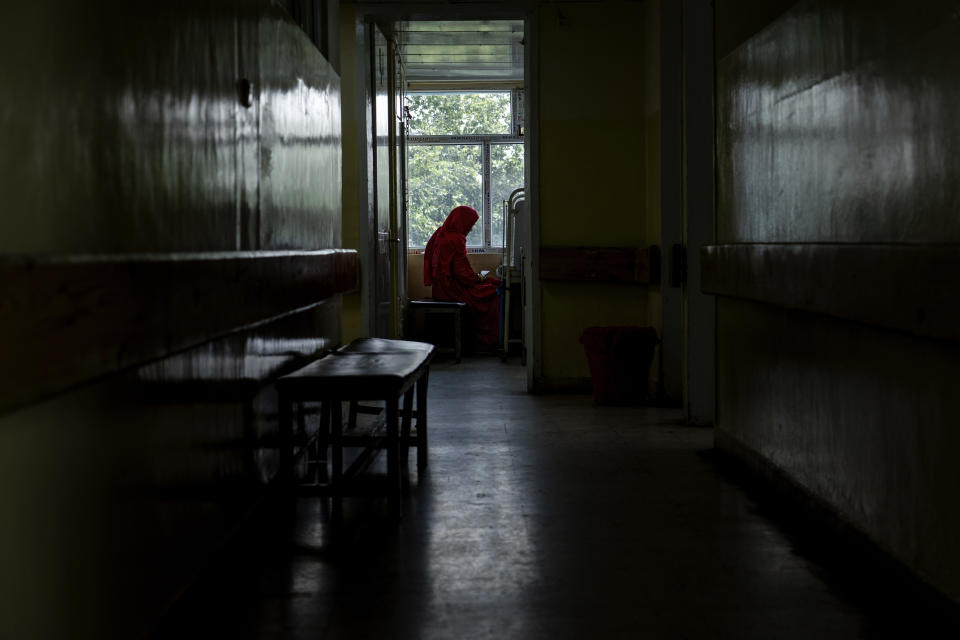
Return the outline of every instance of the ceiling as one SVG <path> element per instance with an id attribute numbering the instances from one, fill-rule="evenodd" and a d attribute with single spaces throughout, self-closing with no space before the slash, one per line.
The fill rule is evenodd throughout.
<path id="1" fill-rule="evenodd" d="M 497 81 L 522 82 L 524 65 L 523 50 L 523 20 L 482 20 L 460 21 L 445 20 L 441 21 L 412 21 L 399 23 L 397 33 L 407 79 L 411 82 L 436 81 Z"/>

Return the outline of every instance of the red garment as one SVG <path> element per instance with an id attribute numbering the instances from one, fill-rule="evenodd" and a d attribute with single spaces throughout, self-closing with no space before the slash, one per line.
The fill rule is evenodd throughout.
<path id="1" fill-rule="evenodd" d="M 424 254 L 424 284 L 432 287 L 433 297 L 438 300 L 458 301 L 467 303 L 476 328 L 476 341 L 479 347 L 489 348 L 497 346 L 499 335 L 499 298 L 497 294 L 499 280 L 491 275 L 482 281 L 478 273 L 474 272 L 467 259 L 466 250 L 466 237 L 479 218 L 475 210 L 466 206 L 459 206 L 452 210 L 441 227 L 436 230 L 427 243 Z"/>

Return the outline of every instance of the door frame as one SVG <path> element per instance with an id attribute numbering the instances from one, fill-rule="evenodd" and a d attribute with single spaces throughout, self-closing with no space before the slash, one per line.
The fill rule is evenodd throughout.
<path id="1" fill-rule="evenodd" d="M 662 285 L 662 358 L 663 394 L 668 401 L 681 401 L 686 421 L 691 424 L 712 425 L 716 418 L 716 307 L 714 298 L 700 291 L 700 247 L 715 240 L 715 83 L 714 14 L 711 0 L 684 0 L 680 3 L 661 3 L 661 240 L 664 281 Z"/>
<path id="2" fill-rule="evenodd" d="M 390 41 L 393 33 L 387 26 L 402 20 L 446 20 L 501 19 L 524 20 L 525 54 L 524 86 L 525 90 L 525 162 L 528 216 L 519 227 L 527 245 L 525 270 L 526 312 L 524 319 L 524 338 L 527 351 L 527 367 L 528 389 L 532 389 L 534 377 L 542 374 L 541 340 L 539 268 L 536 258 L 539 251 L 539 161 L 537 145 L 539 139 L 537 81 L 538 6 L 463 2 L 450 5 L 418 5 L 416 11 L 386 3 L 358 2 L 356 17 L 358 25 L 378 25 Z M 372 69 L 369 69 L 362 108 L 365 112 L 363 121 L 367 123 L 366 138 L 366 170 L 361 172 L 368 182 L 360 188 L 368 197 L 368 207 L 375 214 L 373 147 L 375 143 L 375 123 L 372 119 Z M 364 320 L 368 335 L 375 335 L 376 319 L 375 272 L 362 275 L 365 291 Z M 374 264 L 376 258 L 375 233 L 376 218 L 374 216 L 367 240 L 370 259 L 365 264 Z M 403 197 L 399 229 L 402 233 L 401 245 L 406 246 L 406 224 L 405 197 Z M 406 272 L 404 268 L 396 290 L 405 298 Z M 402 306 L 398 311 L 398 329 L 402 332 Z M 402 259 L 405 267 L 406 253 L 404 249 Z M 368 31 L 365 37 L 372 40 Z"/>

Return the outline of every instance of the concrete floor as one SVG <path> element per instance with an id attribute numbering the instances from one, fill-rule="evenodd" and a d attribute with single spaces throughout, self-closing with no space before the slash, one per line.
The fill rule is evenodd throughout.
<path id="1" fill-rule="evenodd" d="M 818 547 L 830 543 L 774 519 L 719 467 L 711 454 L 712 430 L 683 426 L 675 409 L 595 407 L 589 396 L 527 396 L 523 369 L 481 357 L 456 364 L 441 362 L 432 367 L 430 397 L 431 459 L 425 477 L 418 478 L 411 458 L 411 487 L 400 526 L 390 524 L 382 501 L 347 500 L 342 534 L 333 536 L 326 506 L 318 499 L 300 499 L 291 522 L 278 522 L 272 536 L 232 552 L 222 567 L 191 591 L 158 632 L 160 637 L 352 639 L 359 638 L 473 639 L 478 638 L 806 638 L 959 637 L 943 630 L 929 607 Z"/>

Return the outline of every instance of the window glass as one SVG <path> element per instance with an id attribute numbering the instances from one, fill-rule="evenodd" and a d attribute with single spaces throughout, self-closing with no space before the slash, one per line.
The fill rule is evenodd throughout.
<path id="1" fill-rule="evenodd" d="M 490 148 L 490 164 L 492 216 L 491 246 L 505 247 L 505 233 L 503 216 L 504 212 L 503 201 L 508 199 L 510 194 L 516 189 L 524 186 L 524 146 L 520 143 L 493 143 Z"/>
<path id="2" fill-rule="evenodd" d="M 456 145 L 418 145 L 408 145 L 408 247 L 424 247 L 427 241 L 454 207 L 462 205 L 470 206 L 480 213 L 482 208 L 482 171 L 481 148 L 480 144 Z M 467 238 L 468 246 L 481 246 L 482 221 L 478 221 Z"/>
<path id="3" fill-rule="evenodd" d="M 407 106 L 409 110 L 409 135 L 476 135 L 511 134 L 511 106 L 510 91 L 493 92 L 412 93 L 407 94 Z"/>

